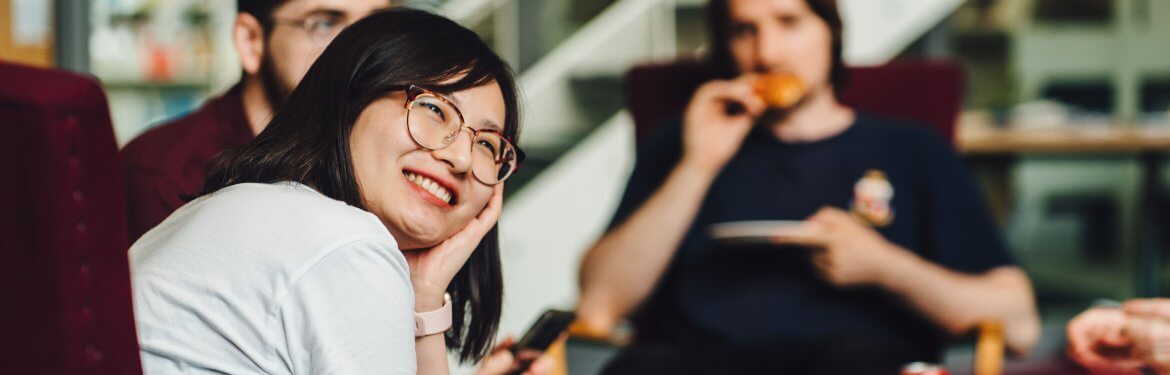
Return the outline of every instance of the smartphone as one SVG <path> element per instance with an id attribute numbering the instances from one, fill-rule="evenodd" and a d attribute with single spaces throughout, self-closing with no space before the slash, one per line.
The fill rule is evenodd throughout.
<path id="1" fill-rule="evenodd" d="M 511 374 L 521 374 L 550 346 L 565 332 L 575 319 L 575 313 L 570 311 L 564 311 L 551 309 L 544 312 L 531 327 L 511 349 L 517 363 L 512 369 Z"/>

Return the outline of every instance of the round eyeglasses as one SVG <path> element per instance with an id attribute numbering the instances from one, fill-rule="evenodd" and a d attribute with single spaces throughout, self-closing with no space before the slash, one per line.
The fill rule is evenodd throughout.
<path id="1" fill-rule="evenodd" d="M 332 11 L 327 11 L 323 12 L 315 12 L 301 19 L 281 18 L 273 18 L 274 25 L 284 25 L 299 28 L 306 32 L 314 42 L 319 45 L 326 45 L 333 39 L 346 27 L 350 24 L 343 13 Z"/>
<path id="2" fill-rule="evenodd" d="M 407 127 L 412 139 L 423 148 L 433 151 L 443 149 L 454 143 L 460 133 L 465 129 L 471 131 L 471 172 L 481 182 L 488 185 L 496 185 L 510 177 L 525 159 L 525 155 L 521 149 L 512 144 L 501 132 L 494 130 L 476 130 L 465 125 L 463 116 L 457 107 L 446 98 L 429 90 L 411 84 L 406 90 Z"/>

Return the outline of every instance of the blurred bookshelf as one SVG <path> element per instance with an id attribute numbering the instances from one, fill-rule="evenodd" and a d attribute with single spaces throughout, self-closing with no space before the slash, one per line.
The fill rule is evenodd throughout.
<path id="1" fill-rule="evenodd" d="M 89 3 L 91 26 L 88 38 L 90 73 L 97 77 L 107 91 L 119 144 L 123 145 L 150 127 L 193 110 L 206 98 L 225 89 L 238 78 L 239 70 L 230 38 L 230 30 L 235 18 L 235 0 L 97 0 Z"/>
<path id="2" fill-rule="evenodd" d="M 989 174 L 1006 186 L 1007 212 L 1004 230 L 1016 254 L 1034 280 L 1043 309 L 1081 306 L 1096 298 L 1129 298 L 1145 293 L 1136 278 L 1142 247 L 1138 229 L 1151 224 L 1140 213 L 1151 208 L 1167 212 L 1166 202 L 1144 200 L 1140 190 L 1147 178 L 1161 178 L 1161 195 L 1166 196 L 1169 171 L 1163 166 L 1159 176 L 1147 176 L 1146 155 L 1170 150 L 1161 146 L 1135 147 L 1133 143 L 1162 142 L 1170 132 L 1170 50 L 1163 47 L 1170 44 L 1170 0 L 969 0 L 944 23 L 953 59 L 963 64 L 967 72 L 966 119 L 977 113 L 987 134 L 1009 134 L 1039 141 L 1025 144 L 1051 145 L 1049 152 L 1029 153 L 1018 144 L 997 139 L 984 142 L 996 149 L 1010 149 L 1010 164 L 987 156 L 973 166 L 982 179 Z M 1163 236 L 1161 253 L 1170 254 L 1168 236 Z"/>
<path id="3" fill-rule="evenodd" d="M 53 51 L 54 45 L 54 36 L 52 32 L 53 21 L 52 16 L 53 7 L 51 2 L 45 0 L 35 1 L 9 0 L 0 0 L 0 61 L 10 62 L 41 67 L 51 67 L 55 64 Z"/>

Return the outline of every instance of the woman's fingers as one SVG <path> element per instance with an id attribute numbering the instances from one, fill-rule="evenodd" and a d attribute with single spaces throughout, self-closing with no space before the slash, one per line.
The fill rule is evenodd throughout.
<path id="1" fill-rule="evenodd" d="M 510 350 L 515 343 L 515 339 L 511 336 L 507 336 L 497 344 L 493 350 L 493 352 L 497 351 L 506 350 Z"/>
<path id="2" fill-rule="evenodd" d="M 503 183 L 495 185 L 493 194 L 488 203 L 478 216 L 476 219 L 484 224 L 489 228 L 495 224 L 499 217 L 502 210 Z"/>
<path id="3" fill-rule="evenodd" d="M 496 224 L 502 210 L 502 206 L 503 184 L 499 184 L 494 187 L 493 194 L 488 203 L 479 214 L 450 238 L 439 245 L 437 248 L 449 246 L 460 247 L 469 247 L 469 252 L 475 247 L 486 233 Z"/>
<path id="4" fill-rule="evenodd" d="M 511 352 L 507 350 L 496 350 L 496 351 L 483 360 L 476 374 L 483 375 L 488 375 L 505 374 L 511 370 L 515 361 Z"/>
<path id="5" fill-rule="evenodd" d="M 538 359 L 534 361 L 525 373 L 525 375 L 550 375 L 555 368 L 556 360 L 546 353 L 541 355 Z"/>

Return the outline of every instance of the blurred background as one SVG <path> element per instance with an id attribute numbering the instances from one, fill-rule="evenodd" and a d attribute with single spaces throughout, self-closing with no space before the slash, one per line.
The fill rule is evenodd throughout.
<path id="1" fill-rule="evenodd" d="M 841 0 L 846 26 L 846 61 L 855 66 L 879 65 L 898 60 L 948 60 L 962 67 L 966 80 L 962 110 L 957 119 L 955 144 L 980 182 L 1008 240 L 1034 282 L 1046 328 L 1043 347 L 1060 346 L 1063 323 L 1097 299 L 1165 295 L 1170 288 L 1167 247 L 1170 237 L 1170 203 L 1165 197 L 1170 176 L 1163 160 L 1170 147 L 1170 0 Z M 702 0 L 432 0 L 407 3 L 446 15 L 475 30 L 517 69 L 526 101 L 522 146 L 531 158 L 508 185 L 509 199 L 501 224 L 507 294 L 502 332 L 517 335 L 547 306 L 571 307 L 575 303 L 577 264 L 582 253 L 600 234 L 616 206 L 633 161 L 634 141 L 633 121 L 625 109 L 623 77 L 635 65 L 702 56 L 706 42 Z M 120 146 L 150 127 L 195 109 L 204 99 L 222 92 L 239 79 L 240 69 L 228 34 L 235 17 L 235 0 L 0 0 L 0 59 L 82 72 L 99 78 L 107 93 Z"/>

